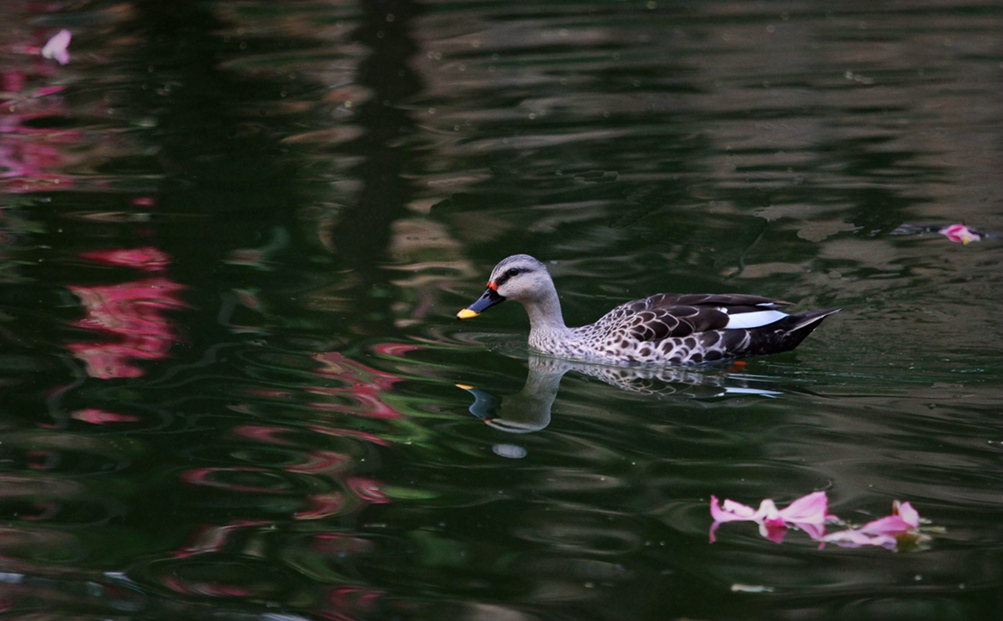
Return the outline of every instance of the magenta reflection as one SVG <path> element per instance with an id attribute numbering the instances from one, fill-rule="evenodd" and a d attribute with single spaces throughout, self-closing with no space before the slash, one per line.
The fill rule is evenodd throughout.
<path id="1" fill-rule="evenodd" d="M 92 286 L 69 286 L 70 290 L 79 298 L 84 307 L 85 317 L 74 324 L 103 336 L 105 340 L 98 342 L 71 343 L 66 346 L 76 357 L 84 362 L 88 376 L 101 379 L 141 377 L 146 371 L 136 363 L 141 360 L 156 360 L 166 358 L 171 347 L 179 341 L 178 331 L 174 323 L 165 315 L 166 311 L 182 309 L 188 307 L 179 296 L 184 286 L 165 278 L 152 278 L 114 285 Z"/>
<path id="2" fill-rule="evenodd" d="M 71 159 L 67 148 L 80 143 L 82 135 L 80 131 L 37 126 L 34 122 L 39 119 L 67 115 L 65 100 L 56 96 L 66 87 L 49 83 L 51 67 L 39 66 L 0 67 L 0 106 L 3 110 L 0 120 L 0 188 L 5 192 L 17 194 L 68 188 L 74 184 L 73 178 L 61 171 L 70 165 Z M 28 46 L 28 51 L 40 49 Z M 34 88 L 40 81 L 44 84 Z"/>
<path id="3" fill-rule="evenodd" d="M 318 410 L 356 414 L 378 418 L 403 418 L 404 414 L 386 402 L 385 396 L 395 384 L 403 380 L 400 376 L 386 373 L 359 363 L 337 352 L 316 354 L 313 358 L 323 365 L 316 373 L 322 377 L 334 378 L 351 384 L 347 387 L 332 388 L 321 386 L 308 387 L 308 392 L 324 398 L 311 403 L 311 407 Z"/>

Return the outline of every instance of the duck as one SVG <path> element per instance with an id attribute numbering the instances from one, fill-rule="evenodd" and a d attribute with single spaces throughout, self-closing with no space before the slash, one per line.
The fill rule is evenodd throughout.
<path id="1" fill-rule="evenodd" d="M 778 309 L 790 306 L 790 302 L 749 294 L 679 294 L 661 293 L 621 304 L 592 324 L 576 327 L 566 327 L 554 282 L 544 263 L 526 253 L 506 257 L 493 268 L 482 296 L 456 314 L 459 319 L 470 319 L 507 300 L 517 301 L 524 306 L 530 320 L 529 347 L 537 352 L 561 358 L 613 365 L 692 364 L 785 352 L 796 348 L 825 318 L 843 309 L 833 308 L 789 314 Z"/>

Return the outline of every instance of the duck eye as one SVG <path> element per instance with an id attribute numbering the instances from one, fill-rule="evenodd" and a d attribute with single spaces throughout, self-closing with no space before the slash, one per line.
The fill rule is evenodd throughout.
<path id="1" fill-rule="evenodd" d="M 517 275 L 522 271 L 516 268 L 510 268 L 506 273 L 507 277 L 512 277 Z"/>

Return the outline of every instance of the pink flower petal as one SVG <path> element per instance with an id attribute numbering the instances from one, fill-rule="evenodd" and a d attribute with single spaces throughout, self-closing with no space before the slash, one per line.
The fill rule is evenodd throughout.
<path id="1" fill-rule="evenodd" d="M 833 518 L 827 514 L 827 497 L 825 492 L 815 492 L 793 502 L 783 510 L 778 509 L 772 499 L 763 499 L 758 509 L 754 510 L 749 506 L 727 499 L 723 502 L 723 508 L 715 496 L 711 496 L 711 514 L 716 522 L 743 521 L 753 521 L 771 528 L 785 528 L 790 524 L 799 525 L 823 525 L 828 518 Z"/>
<path id="2" fill-rule="evenodd" d="M 750 507 L 727 499 L 725 500 L 723 510 L 719 505 L 718 497 L 711 495 L 711 515 L 716 522 L 723 522 L 747 520 L 753 520 L 756 512 Z"/>
<path id="3" fill-rule="evenodd" d="M 918 512 L 913 508 L 909 502 L 901 503 L 897 500 L 893 502 L 893 514 L 900 517 L 914 528 L 918 528 L 920 519 Z"/>
<path id="4" fill-rule="evenodd" d="M 916 538 L 923 536 L 918 532 L 919 522 L 919 514 L 908 502 L 902 503 L 896 500 L 893 504 L 893 514 L 867 523 L 860 528 L 837 532 L 823 537 L 822 541 L 846 547 L 858 547 L 864 545 L 875 545 L 891 549 L 896 547 L 900 538 L 908 536 Z"/>
<path id="5" fill-rule="evenodd" d="M 965 244 L 975 241 L 979 241 L 981 239 L 978 234 L 970 230 L 967 226 L 960 224 L 954 224 L 947 227 L 940 229 L 939 233 L 946 236 L 951 242 L 959 242 Z"/>
<path id="6" fill-rule="evenodd" d="M 911 525 L 903 520 L 898 516 L 888 516 L 869 522 L 857 530 L 864 533 L 878 535 L 882 534 L 895 535 L 907 532 L 913 528 Z"/>
<path id="7" fill-rule="evenodd" d="M 53 59 L 64 65 L 69 62 L 69 55 L 67 49 L 72 37 L 70 31 L 63 29 L 54 36 L 46 43 L 41 52 L 43 58 Z"/>
<path id="8" fill-rule="evenodd" d="M 819 523 L 801 522 L 795 522 L 794 525 L 808 534 L 811 539 L 816 540 L 821 540 L 825 535 L 825 530 L 826 528 L 825 523 L 817 524 Z"/>
<path id="9" fill-rule="evenodd" d="M 895 536 L 913 532 L 919 528 L 919 514 L 908 502 L 902 503 L 896 500 L 893 504 L 893 514 L 868 523 L 857 530 L 869 534 L 882 534 Z"/>
<path id="10" fill-rule="evenodd" d="M 784 520 L 772 499 L 764 499 L 755 513 L 753 519 L 761 523 L 783 524 Z"/>
<path id="11" fill-rule="evenodd" d="M 772 499 L 763 499 L 758 509 L 754 510 L 749 506 L 726 499 L 721 507 L 716 496 L 711 496 L 711 514 L 714 519 L 710 532 L 710 542 L 714 541 L 717 528 L 721 523 L 733 521 L 753 521 L 759 524 L 759 530 L 761 535 L 777 543 L 781 543 L 788 527 L 795 526 L 804 530 L 814 539 L 819 539 L 824 533 L 824 525 L 827 518 L 834 517 L 827 514 L 827 498 L 824 492 L 815 492 L 793 502 L 786 508 L 780 511 Z"/>
<path id="12" fill-rule="evenodd" d="M 735 521 L 751 521 L 755 520 L 758 512 L 746 505 L 727 499 L 723 502 L 723 508 L 720 506 L 718 497 L 712 495 L 711 500 L 710 511 L 714 521 L 711 526 L 709 532 L 709 542 L 713 544 L 716 540 L 716 532 L 721 523 Z"/>
<path id="13" fill-rule="evenodd" d="M 794 501 L 787 507 L 780 511 L 780 515 L 789 522 L 823 524 L 830 517 L 827 511 L 828 505 L 827 494 L 823 491 L 816 491 Z"/>
<path id="14" fill-rule="evenodd" d="M 781 544 L 788 528 L 795 527 L 805 531 L 812 539 L 845 547 L 858 547 L 866 545 L 894 548 L 902 541 L 921 541 L 927 539 L 919 530 L 920 517 L 917 511 L 908 503 L 893 502 L 893 514 L 872 521 L 859 528 L 845 530 L 825 535 L 827 522 L 839 521 L 837 517 L 828 513 L 828 500 L 825 492 L 820 491 L 809 494 L 794 501 L 784 509 L 778 510 L 772 499 L 764 499 L 755 512 L 751 507 L 729 500 L 720 505 L 717 497 L 711 496 L 711 514 L 715 520 L 710 529 L 709 540 L 715 542 L 716 531 L 721 523 L 731 521 L 752 521 L 757 522 L 761 536 Z"/>

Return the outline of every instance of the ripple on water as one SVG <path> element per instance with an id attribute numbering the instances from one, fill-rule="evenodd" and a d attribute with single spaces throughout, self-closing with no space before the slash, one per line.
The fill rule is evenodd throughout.
<path id="1" fill-rule="evenodd" d="M 232 598 L 278 600 L 285 599 L 295 592 L 297 583 L 296 575 L 288 569 L 263 558 L 252 558 L 245 554 L 215 552 L 189 557 L 163 559 L 139 565 L 130 570 L 130 574 L 135 580 L 155 585 L 179 595 L 201 598 L 224 599 Z"/>
<path id="2" fill-rule="evenodd" d="M 11 524 L 21 524 L 30 530 L 37 525 L 64 528 L 86 525 L 103 525 L 128 513 L 127 506 L 115 495 L 104 488 L 104 484 L 124 475 L 142 454 L 139 444 L 122 438 L 98 437 L 47 430 L 10 432 L 4 435 L 3 446 L 6 464 L 5 472 L 0 473 L 0 515 Z"/>
<path id="3" fill-rule="evenodd" d="M 521 516 L 511 529 L 512 535 L 530 542 L 541 543 L 560 551 L 591 555 L 616 555 L 638 550 L 643 544 L 632 517 L 611 511 L 592 511 L 587 506 L 575 503 L 560 503 L 551 507 L 532 510 Z"/>

